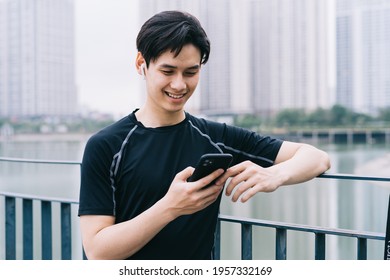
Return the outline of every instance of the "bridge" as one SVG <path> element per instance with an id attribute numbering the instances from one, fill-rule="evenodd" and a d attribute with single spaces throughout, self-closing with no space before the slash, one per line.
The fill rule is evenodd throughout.
<path id="1" fill-rule="evenodd" d="M 317 143 L 351 144 L 359 144 L 363 143 L 372 144 L 390 144 L 390 128 L 351 128 L 347 129 L 341 128 L 330 128 L 328 129 L 292 129 L 286 130 L 284 129 L 276 131 L 270 132 L 268 133 L 279 138 L 295 141 Z"/>

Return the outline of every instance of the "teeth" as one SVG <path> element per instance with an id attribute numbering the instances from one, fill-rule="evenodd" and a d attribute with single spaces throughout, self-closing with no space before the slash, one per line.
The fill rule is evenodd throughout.
<path id="1" fill-rule="evenodd" d="M 165 93 L 170 97 L 175 99 L 179 99 L 183 97 L 184 95 L 185 94 L 179 95 L 174 95 L 167 92 Z"/>

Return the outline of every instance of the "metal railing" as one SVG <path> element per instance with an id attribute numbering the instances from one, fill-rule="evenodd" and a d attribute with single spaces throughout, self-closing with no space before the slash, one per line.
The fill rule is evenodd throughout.
<path id="1" fill-rule="evenodd" d="M 22 209 L 22 235 L 23 259 L 33 259 L 34 254 L 33 235 L 34 230 L 33 213 L 34 212 L 33 201 L 40 204 L 41 220 L 41 258 L 45 260 L 48 259 L 53 259 L 53 242 L 52 205 L 56 203 L 60 205 L 60 213 L 58 218 L 60 222 L 61 244 L 61 260 L 74 259 L 72 252 L 72 220 L 77 219 L 71 215 L 71 205 L 78 205 L 78 201 L 59 198 L 45 197 L 12 193 L 8 192 L 0 192 L 0 197 L 4 197 L 5 205 L 5 246 L 0 246 L 0 248 L 5 248 L 5 259 L 17 259 L 16 246 L 17 243 L 16 239 L 17 227 L 16 202 L 21 199 Z M 355 238 L 357 241 L 357 255 L 356 259 L 363 260 L 367 259 L 367 240 L 385 240 L 385 234 L 359 231 L 327 228 L 247 218 L 233 217 L 220 214 L 218 220 L 214 252 L 214 259 L 220 259 L 221 255 L 221 223 L 236 223 L 241 225 L 241 259 L 246 260 L 253 258 L 252 253 L 253 248 L 252 239 L 254 227 L 263 227 L 275 229 L 275 259 L 279 260 L 283 260 L 287 259 L 286 249 L 287 247 L 287 231 L 309 232 L 315 235 L 315 260 L 321 260 L 325 259 L 326 253 L 326 235 L 342 236 L 350 238 Z M 323 174 L 318 178 L 375 181 L 390 182 L 390 178 L 380 177 L 357 176 L 348 174 Z M 81 162 L 26 159 L 10 158 L 0 157 L 0 161 L 7 162 L 42 164 L 56 164 L 77 165 L 81 166 Z"/>
<path id="2" fill-rule="evenodd" d="M 34 244 L 33 240 L 34 230 L 34 223 L 33 216 L 34 212 L 33 203 L 34 201 L 40 204 L 41 240 L 41 259 L 45 260 L 49 260 L 53 259 L 53 204 L 59 204 L 60 210 L 59 217 L 54 218 L 60 220 L 60 259 L 65 260 L 73 259 L 72 246 L 72 225 L 76 217 L 72 217 L 71 212 L 71 205 L 78 205 L 78 201 L 69 199 L 49 197 L 38 196 L 22 194 L 6 192 L 0 192 L 0 197 L 4 196 L 5 210 L 5 246 L 0 246 L 0 248 L 5 248 L 5 259 L 10 260 L 17 259 L 17 242 L 16 238 L 17 232 L 17 212 L 16 202 L 20 199 L 22 206 L 22 259 L 27 260 L 33 259 L 34 253 Z M 68 165 L 77 165 L 81 167 L 81 162 L 75 161 L 51 160 L 27 159 L 18 158 L 0 157 L 0 162 L 22 163 L 41 164 Z"/>
<path id="3" fill-rule="evenodd" d="M 79 203 L 75 201 L 63 199 L 43 197 L 3 192 L 0 192 L 0 196 L 5 196 L 5 259 L 12 260 L 16 260 L 16 236 L 17 230 L 16 221 L 16 201 L 20 199 L 22 202 L 22 234 L 23 260 L 32 260 L 34 252 L 33 239 L 34 226 L 33 215 L 33 201 L 38 201 L 40 204 L 41 218 L 41 252 L 43 260 L 49 260 L 53 259 L 53 226 L 52 222 L 53 204 L 59 203 L 60 207 L 60 213 L 59 218 L 60 224 L 61 246 L 61 259 L 66 260 L 72 259 L 72 226 L 71 205 Z"/>
<path id="4" fill-rule="evenodd" d="M 241 226 L 241 260 L 252 260 L 252 232 L 254 226 L 261 227 L 266 227 L 275 229 L 275 260 L 287 260 L 287 231 L 297 231 L 313 233 L 315 236 L 315 260 L 325 260 L 326 248 L 326 236 L 329 235 L 342 236 L 357 239 L 357 260 L 367 260 L 367 240 L 385 240 L 385 235 L 380 233 L 362 232 L 352 230 L 334 229 L 311 226 L 278 222 L 273 221 L 245 218 L 240 218 L 223 215 L 219 215 L 216 238 L 214 255 L 216 259 L 220 259 L 220 252 L 221 222 L 239 223 Z"/>

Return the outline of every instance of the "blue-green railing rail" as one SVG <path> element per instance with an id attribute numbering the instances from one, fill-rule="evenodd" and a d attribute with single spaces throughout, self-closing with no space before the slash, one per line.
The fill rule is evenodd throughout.
<path id="1" fill-rule="evenodd" d="M 41 215 L 41 245 L 42 259 L 46 260 L 53 259 L 53 244 L 52 205 L 56 203 L 60 204 L 60 209 L 61 259 L 72 259 L 72 224 L 71 205 L 78 205 L 78 201 L 59 198 L 46 197 L 12 193 L 8 192 L 0 192 L 0 196 L 5 197 L 5 259 L 16 259 L 17 255 L 16 250 L 16 202 L 18 199 L 22 201 L 22 233 L 23 259 L 33 259 L 34 252 L 33 241 L 33 201 L 37 201 L 40 203 Z M 325 259 L 326 251 L 326 235 L 342 236 L 357 239 L 357 259 L 362 260 L 367 259 L 367 240 L 385 240 L 385 233 L 380 233 L 364 232 L 352 230 L 335 229 L 263 220 L 228 216 L 220 214 L 218 221 L 214 254 L 214 259 L 220 259 L 221 245 L 221 222 L 236 223 L 241 224 L 241 259 L 245 260 L 252 259 L 252 231 L 253 227 L 266 227 L 275 229 L 275 259 L 280 260 L 286 259 L 287 237 L 287 231 L 297 231 L 313 233 L 315 236 L 315 260 L 321 260 Z M 376 181 L 390 182 L 390 178 L 385 177 L 361 176 L 346 174 L 321 174 L 319 178 Z M 81 162 L 67 161 L 24 159 L 0 157 L 0 161 L 9 162 L 43 164 L 54 164 L 81 165 Z"/>

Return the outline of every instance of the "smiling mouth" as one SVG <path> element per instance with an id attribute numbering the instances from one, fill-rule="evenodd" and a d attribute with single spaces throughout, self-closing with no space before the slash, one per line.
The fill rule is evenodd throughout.
<path id="1" fill-rule="evenodd" d="M 165 91 L 165 94 L 171 98 L 175 99 L 179 99 L 183 98 L 186 94 L 187 93 L 183 94 L 172 94 L 168 92 Z"/>

